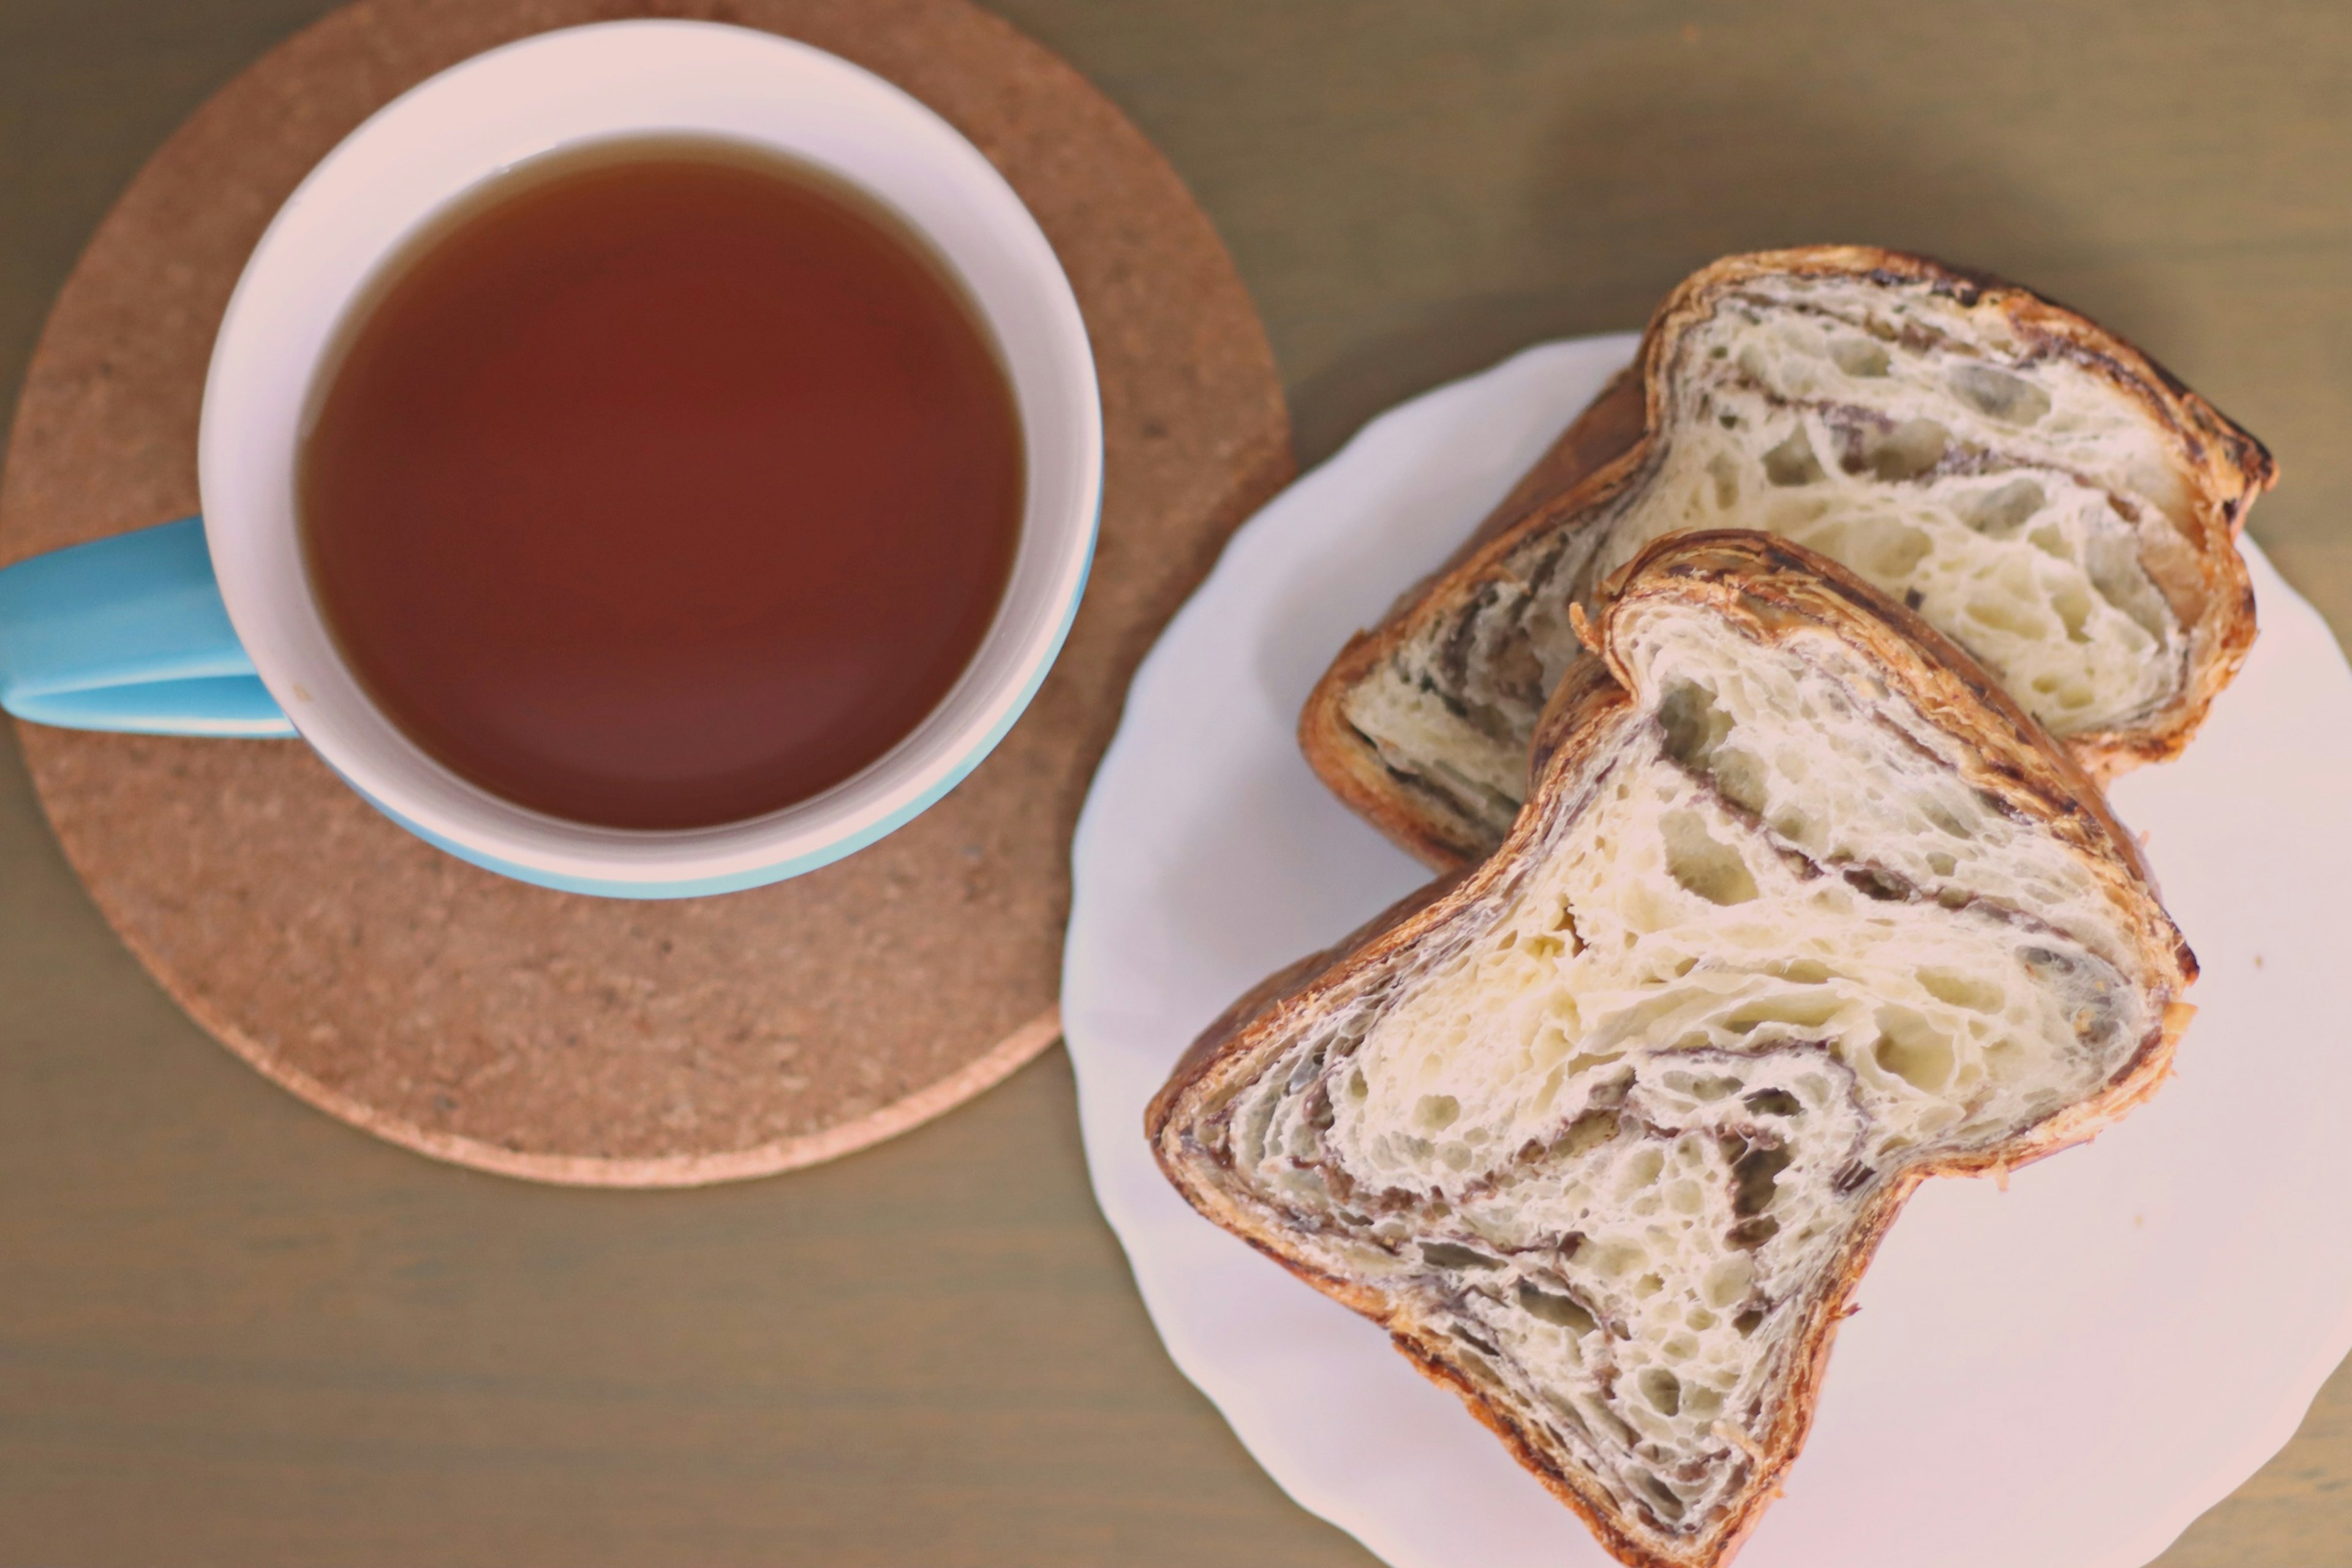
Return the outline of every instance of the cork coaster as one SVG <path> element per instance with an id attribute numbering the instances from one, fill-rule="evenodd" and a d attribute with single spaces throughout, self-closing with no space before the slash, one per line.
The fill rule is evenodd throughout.
<path id="1" fill-rule="evenodd" d="M 0 563 L 195 511 L 194 440 L 206 355 L 238 270 L 275 209 L 312 164 L 372 110 L 431 73 L 499 43 L 556 26 L 649 13 L 732 22 L 808 40 L 891 79 L 952 121 L 998 165 L 1035 215 L 1069 272 L 1093 338 L 1106 408 L 1108 482 L 1099 548 L 1087 595 L 1057 667 L 998 752 L 936 807 L 880 844 L 814 874 L 748 893 L 657 904 L 604 900 L 532 889 L 466 866 L 402 832 L 339 784 L 300 742 L 138 738 L 18 726 L 31 773 L 61 843 L 113 928 L 193 1016 L 273 1081 L 371 1132 L 430 1155 L 530 1179 L 609 1185 L 679 1185 L 776 1172 L 836 1156 L 899 1132 L 984 1090 L 1053 1041 L 1075 818 L 1137 662 L 1234 526 L 1290 475 L 1286 415 L 1263 328 L 1211 226 L 1140 132 L 1062 60 L 963 0 L 700 0 L 656 8 L 589 0 L 370 0 L 332 14 L 262 58 L 199 110 L 153 157 L 101 226 L 53 310 L 24 389 L 0 501 Z"/>

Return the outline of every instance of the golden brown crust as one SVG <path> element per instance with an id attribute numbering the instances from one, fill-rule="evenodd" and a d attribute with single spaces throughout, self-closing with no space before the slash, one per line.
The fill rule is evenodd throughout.
<path id="1" fill-rule="evenodd" d="M 1667 536 L 1646 550 L 1613 583 L 1593 639 L 1600 652 L 1578 662 L 1555 693 L 1537 731 L 1535 788 L 1504 847 L 1476 868 L 1444 879 L 1390 910 L 1335 948 L 1281 972 L 1227 1013 L 1196 1042 L 1148 1110 L 1145 1127 L 1162 1171 L 1194 1206 L 1337 1300 L 1389 1328 L 1396 1346 L 1431 1379 L 1453 1391 L 1622 1561 L 1637 1568 L 1720 1568 L 1755 1527 L 1806 1439 L 1836 1329 L 1880 1241 L 1919 1182 L 1937 1175 L 1998 1174 L 2089 1137 L 2153 1093 L 2167 1076 L 2190 1009 L 2177 1000 L 2195 975 L 2195 960 L 2157 898 L 2136 843 L 2113 817 L 2079 763 L 2019 708 L 1965 651 L 1842 567 L 1800 546 L 1758 532 L 1704 532 Z M 1455 1367 L 1445 1341 L 1402 1319 L 1401 1301 L 1356 1280 L 1326 1275 L 1286 1254 L 1272 1228 L 1196 1168 L 1216 1158 L 1189 1139 L 1195 1110 L 1248 1075 L 1259 1043 L 1287 1036 L 1296 1019 L 1331 1011 L 1413 963 L 1416 948 L 1463 913 L 1507 894 L 1546 820 L 1589 760 L 1611 753 L 1635 709 L 1616 636 L 1651 600 L 1704 603 L 1759 643 L 1827 632 L 1860 650 L 1900 697 L 1961 743 L 1963 778 L 2017 814 L 2039 822 L 2081 853 L 2124 917 L 2153 989 L 2169 1000 L 2154 1029 L 2099 1091 L 1992 1150 L 1903 1169 L 1871 1201 L 1849 1236 L 1793 1343 L 1791 1382 L 1759 1447 L 1755 1475 L 1727 1515 L 1681 1550 L 1663 1552 L 1622 1528 L 1609 1500 L 1584 1489 Z"/>
<path id="2" fill-rule="evenodd" d="M 1647 395 L 1640 360 L 1621 369 L 1454 553 L 1431 581 L 1467 561 L 1487 543 L 1632 449 L 1643 437 L 1648 424 Z M 1397 609 L 1405 608 L 1419 591 L 1400 601 Z"/>
<path id="3" fill-rule="evenodd" d="M 1404 896 L 1327 949 L 1313 952 L 1273 973 L 1234 1002 L 1196 1037 L 1145 1112 L 1148 1130 L 1163 1122 L 1177 1093 L 1199 1068 L 1205 1066 L 1235 1034 L 1277 1003 L 1302 988 L 1343 956 L 1361 949 L 1416 914 L 1461 881 L 1464 872 L 1441 877 Z"/>
<path id="4" fill-rule="evenodd" d="M 1485 847 L 1477 829 L 1460 817 L 1444 799 L 1389 768 L 1344 713 L 1344 699 L 1407 634 L 1404 628 L 1457 576 L 1486 555 L 1494 541 L 1520 538 L 1557 511 L 1560 498 L 1578 493 L 1591 476 L 1620 462 L 1642 444 L 1649 416 L 1640 359 L 1617 374 L 1444 565 L 1401 595 L 1380 630 L 1353 636 L 1314 689 L 1302 710 L 1297 732 L 1300 748 L 1322 781 L 1353 810 L 1412 856 L 1436 869 L 1456 868 L 1479 858 Z"/>
<path id="5" fill-rule="evenodd" d="M 2184 689 L 2148 721 L 2125 729 L 2079 732 L 2065 742 L 2084 772 L 2103 783 L 2136 765 L 2177 756 L 2242 664 L 2257 631 L 2250 576 L 2235 543 L 2254 498 L 2275 483 L 2276 465 L 2262 444 L 2132 345 L 2076 313 L 2010 282 L 1916 256 L 1871 247 L 1822 246 L 1734 256 L 1709 265 L 1681 283 L 1653 315 L 1634 366 L 1613 381 L 1439 574 L 1408 592 L 1381 626 L 1350 638 L 1310 694 L 1300 719 L 1299 742 L 1310 764 L 1334 794 L 1400 846 L 1435 868 L 1454 867 L 1486 853 L 1492 840 L 1438 794 L 1389 767 L 1343 711 L 1347 696 L 1385 661 L 1510 571 L 1509 559 L 1536 534 L 1590 527 L 1625 488 L 1642 481 L 1657 454 L 1671 366 L 1681 337 L 1711 315 L 1724 294 L 1761 278 L 1853 278 L 1925 286 L 1968 307 L 1997 310 L 2032 353 L 2084 365 L 2134 400 L 2173 438 L 2191 495 L 2186 558 L 2154 574 L 2189 634 Z M 1643 425 L 1632 427 L 1633 371 L 1638 369 Z"/>
<path id="6" fill-rule="evenodd" d="M 1433 870 L 1455 869 L 1475 863 L 1485 848 L 1480 832 L 1444 798 L 1412 777 L 1387 767 L 1376 749 L 1345 715 L 1346 692 L 1370 674 L 1392 647 L 1383 633 L 1359 633 L 1352 637 L 1314 689 L 1302 710 L 1297 735 L 1300 749 L 1318 777 L 1349 808 L 1403 850 Z"/>

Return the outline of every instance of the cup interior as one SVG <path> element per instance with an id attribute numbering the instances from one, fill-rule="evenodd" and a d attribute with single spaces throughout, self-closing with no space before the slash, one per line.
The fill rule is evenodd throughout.
<path id="1" fill-rule="evenodd" d="M 750 885 L 814 867 L 886 834 L 953 786 L 1016 719 L 1058 648 L 1084 584 L 1099 502 L 1101 432 L 1092 359 L 1071 289 L 1034 219 L 985 158 L 945 121 L 899 89 L 834 56 L 772 35 L 715 24 L 647 21 L 604 24 L 541 35 L 473 58 L 412 89 L 353 132 L 289 197 L 247 264 L 221 329 L 205 391 L 199 445 L 206 535 L 229 614 L 262 679 L 305 738 L 355 787 L 395 817 L 465 857 L 554 885 L 655 894 Z M 301 556 L 294 487 L 305 410 L 351 310 L 409 238 L 484 183 L 527 161 L 589 143 L 657 135 L 724 137 L 813 166 L 887 206 L 929 244 L 961 285 L 1001 351 L 1021 425 L 1027 489 L 1013 567 L 992 626 L 961 676 L 932 711 L 883 756 L 832 789 L 765 816 L 712 827 L 653 831 L 599 827 L 541 815 L 479 788 L 422 751 L 377 710 L 343 661 L 313 600 Z"/>

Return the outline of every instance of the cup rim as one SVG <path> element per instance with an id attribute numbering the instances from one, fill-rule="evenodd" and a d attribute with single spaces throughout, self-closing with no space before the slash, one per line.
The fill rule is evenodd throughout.
<path id="1" fill-rule="evenodd" d="M 349 784 L 405 826 L 464 858 L 545 886 L 662 897 L 751 885 L 806 871 L 872 842 L 924 810 L 985 758 L 1025 708 L 1065 640 L 1090 566 L 1103 486 L 1101 415 L 1093 359 L 1074 291 L 1033 214 L 979 150 L 930 108 L 871 71 L 796 39 L 722 23 L 635 18 L 557 29 L 499 46 L 427 78 L 377 110 L 328 153 L 281 206 L 247 263 L 216 336 L 199 424 L 199 473 L 209 542 L 226 607 L 261 679 L 302 736 Z M 624 829 L 568 821 L 521 806 L 462 778 L 409 740 L 367 697 L 324 629 L 300 556 L 292 474 L 310 381 L 346 313 L 407 236 L 488 179 L 526 158 L 613 137 L 677 133 L 727 136 L 814 164 L 894 210 L 959 277 L 1005 358 L 1026 447 L 1027 492 L 1015 564 L 995 619 L 957 684 L 925 720 L 857 774 L 810 798 L 745 821 L 687 829 Z"/>

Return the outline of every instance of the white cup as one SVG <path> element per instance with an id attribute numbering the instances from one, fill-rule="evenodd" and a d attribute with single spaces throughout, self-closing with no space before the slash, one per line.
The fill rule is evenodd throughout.
<path id="1" fill-rule="evenodd" d="M 985 757 L 1020 714 L 1058 651 L 1085 586 L 1102 487 L 1100 410 L 1092 359 L 1076 301 L 1049 245 L 1018 196 L 979 152 L 942 119 L 892 85 L 828 53 L 762 32 L 705 23 L 626 20 L 542 34 L 486 53 L 436 76 L 379 110 L 322 161 L 281 208 L 247 265 L 219 333 L 204 395 L 199 447 L 203 534 L 236 641 L 284 719 L 353 787 L 403 825 L 463 858 L 541 885 L 618 896 L 667 898 L 746 888 L 810 870 L 877 839 L 931 805 Z M 504 800 L 461 777 L 412 742 L 368 698 L 328 633 L 303 565 L 296 514 L 296 464 L 314 383 L 352 306 L 404 242 L 472 189 L 528 160 L 598 142 L 661 133 L 732 138 L 827 171 L 887 206 L 929 241 L 976 305 L 1007 368 L 1024 437 L 1027 491 L 1014 563 L 998 614 L 968 667 L 933 711 L 864 771 L 812 798 L 751 820 L 689 830 L 629 831 L 564 821 Z M 95 619 L 27 568 L 59 568 L 71 552 L 11 569 L 56 637 L 89 644 Z M 98 722 L 99 727 L 269 733 L 268 721 L 229 722 Z M 202 710 L 186 684 L 157 711 Z M 225 668 L 181 659 L 181 671 L 220 677 Z"/>

